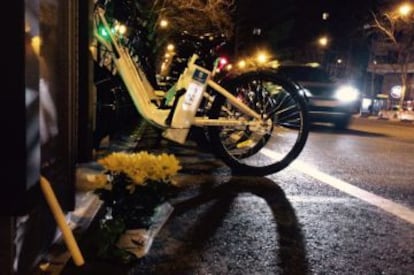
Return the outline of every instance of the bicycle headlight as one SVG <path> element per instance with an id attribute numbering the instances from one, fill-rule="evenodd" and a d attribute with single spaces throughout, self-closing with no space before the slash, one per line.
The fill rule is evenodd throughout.
<path id="1" fill-rule="evenodd" d="M 335 93 L 335 98 L 341 101 L 346 102 L 351 102 L 357 100 L 359 97 L 359 92 L 355 87 L 349 86 L 342 86 L 338 88 Z"/>

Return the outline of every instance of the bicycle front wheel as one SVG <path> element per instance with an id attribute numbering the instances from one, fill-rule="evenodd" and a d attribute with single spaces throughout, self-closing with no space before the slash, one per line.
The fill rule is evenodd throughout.
<path id="1" fill-rule="evenodd" d="M 308 136 L 309 128 L 307 105 L 298 85 L 271 72 L 248 72 L 223 83 L 223 86 L 240 100 L 261 115 L 262 119 L 254 126 L 220 127 L 209 127 L 208 133 L 214 149 L 218 155 L 232 170 L 233 174 L 244 175 L 255 175 L 262 176 L 275 173 L 287 167 L 300 153 L 304 147 Z M 251 121 L 255 120 L 234 107 L 223 95 L 216 95 L 209 113 L 209 119 L 236 119 L 242 121 Z"/>

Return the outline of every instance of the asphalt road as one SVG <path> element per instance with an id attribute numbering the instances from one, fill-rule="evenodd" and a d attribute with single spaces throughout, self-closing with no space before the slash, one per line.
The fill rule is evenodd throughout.
<path id="1" fill-rule="evenodd" d="M 87 264 L 81 268 L 67 268 L 64 274 L 382 274 L 414 274 L 414 126 L 410 125 L 363 119 L 356 119 L 348 130 L 338 132 L 327 126 L 313 126 L 308 143 L 299 158 L 285 170 L 267 177 L 231 177 L 222 162 L 214 158 L 205 147 L 203 151 L 191 146 L 178 146 L 163 142 L 153 144 L 154 150 L 168 151 L 176 154 L 182 162 L 188 183 L 190 187 L 180 199 L 174 201 L 174 212 L 157 236 L 148 255 L 129 265 L 87 258 Z"/>

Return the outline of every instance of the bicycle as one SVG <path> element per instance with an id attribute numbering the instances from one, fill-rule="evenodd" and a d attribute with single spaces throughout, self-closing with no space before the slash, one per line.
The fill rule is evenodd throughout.
<path id="1" fill-rule="evenodd" d="M 125 37 L 113 30 L 120 23 L 115 20 L 110 24 L 106 18 L 104 8 L 97 6 L 94 13 L 94 46 L 91 50 L 94 60 L 104 67 L 113 62 L 112 71 L 121 77 L 138 112 L 144 119 L 161 130 L 163 138 L 182 144 L 187 141 L 190 129 L 196 127 L 203 128 L 216 155 L 229 166 L 234 174 L 263 176 L 275 173 L 285 168 L 300 154 L 307 140 L 309 129 L 308 114 L 304 94 L 300 85 L 269 70 L 260 70 L 225 76 L 216 81 L 214 68 L 210 70 L 197 64 L 199 57 L 195 52 L 188 61 L 186 67 L 179 77 L 177 82 L 166 92 L 154 89 L 136 57 L 131 57 Z M 107 34 L 105 38 L 99 30 L 103 28 Z"/>

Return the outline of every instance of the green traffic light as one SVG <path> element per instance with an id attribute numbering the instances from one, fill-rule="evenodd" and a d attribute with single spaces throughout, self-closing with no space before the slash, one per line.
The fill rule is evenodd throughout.
<path id="1" fill-rule="evenodd" d="M 105 37 L 105 38 L 109 36 L 106 30 L 104 30 L 106 29 L 102 27 L 101 26 L 100 31 L 101 36 Z"/>

